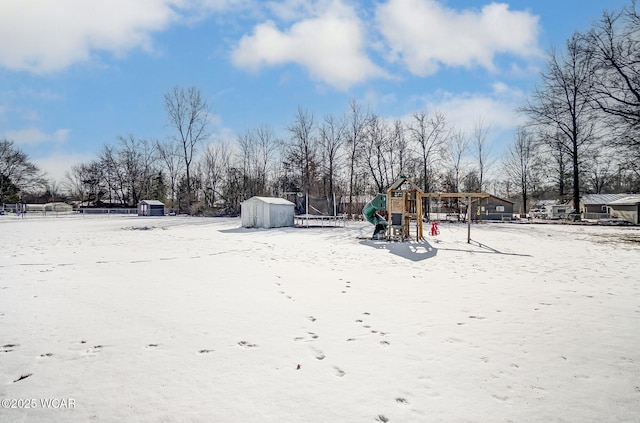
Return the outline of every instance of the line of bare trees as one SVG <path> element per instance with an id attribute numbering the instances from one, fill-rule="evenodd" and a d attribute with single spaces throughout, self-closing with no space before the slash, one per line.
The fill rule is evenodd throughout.
<path id="1" fill-rule="evenodd" d="M 544 185 L 553 182 L 551 191 L 558 197 L 569 199 L 578 205 L 582 193 L 638 192 L 640 187 L 640 17 L 634 0 L 620 11 L 605 11 L 600 19 L 586 32 L 573 34 L 562 50 L 554 49 L 549 53 L 546 67 L 541 75 L 541 81 L 521 110 L 529 119 L 528 125 L 518 130 L 505 158 L 505 168 L 512 184 L 519 192 L 525 206 L 530 196 L 549 189 Z"/>
<path id="2" fill-rule="evenodd" d="M 455 132 L 441 112 L 416 112 L 406 121 L 388 119 L 366 110 L 356 100 L 349 103 L 347 111 L 341 116 L 328 116 L 318 119 L 311 112 L 300 107 L 280 138 L 270 126 L 262 125 L 246 130 L 231 144 L 213 141 L 209 138 L 211 121 L 210 112 L 198 89 L 193 87 L 188 89 L 176 88 L 165 97 L 169 123 L 176 134 L 163 141 L 137 139 L 133 135 L 119 138 L 115 144 L 105 146 L 95 160 L 72 167 L 66 177 L 65 185 L 70 196 L 88 205 L 135 206 L 141 199 L 150 198 L 161 199 L 180 212 L 195 213 L 207 212 L 237 213 L 243 200 L 255 195 L 307 195 L 325 198 L 328 211 L 333 211 L 335 198 L 342 198 L 347 208 L 344 212 L 356 214 L 360 211 L 355 207 L 363 196 L 384 190 L 400 175 L 410 176 L 427 191 L 440 189 L 459 190 L 463 181 L 476 183 L 465 188 L 481 190 L 482 176 L 486 165 L 483 150 L 487 148 L 487 137 L 479 137 L 475 143 L 469 143 L 463 133 Z M 480 165 L 473 167 L 470 147 L 477 148 Z M 445 174 L 455 174 L 454 183 L 445 184 Z M 478 131 L 484 134 L 489 129 L 480 124 Z"/>

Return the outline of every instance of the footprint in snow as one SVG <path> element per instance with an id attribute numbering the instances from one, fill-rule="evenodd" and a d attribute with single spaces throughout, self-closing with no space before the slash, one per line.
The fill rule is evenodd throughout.
<path id="1" fill-rule="evenodd" d="M 21 375 L 20 377 L 13 381 L 13 383 L 15 383 L 25 379 L 33 375 L 31 373 L 27 373 L 29 374 Z"/>
<path id="2" fill-rule="evenodd" d="M 2 348 L 1 352 L 7 353 L 13 351 L 13 348 L 19 346 L 19 344 L 6 344 L 2 346 Z"/>
<path id="3" fill-rule="evenodd" d="M 257 344 L 250 343 L 246 341 L 241 341 L 237 343 L 240 347 L 247 348 L 252 348 L 257 347 Z"/>

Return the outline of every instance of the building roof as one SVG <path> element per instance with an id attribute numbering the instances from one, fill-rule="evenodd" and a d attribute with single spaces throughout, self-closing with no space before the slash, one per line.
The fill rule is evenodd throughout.
<path id="1" fill-rule="evenodd" d="M 290 205 L 295 206 L 295 204 L 287 200 L 282 198 L 272 197 L 268 197 L 254 196 L 247 200 L 244 201 L 246 202 L 252 200 L 258 200 L 269 204 L 284 205 Z"/>
<path id="2" fill-rule="evenodd" d="M 629 196 L 629 194 L 584 194 L 581 199 L 581 203 L 585 205 L 604 205 L 622 198 Z"/>
<path id="3" fill-rule="evenodd" d="M 499 200 L 503 202 L 510 203 L 510 204 L 514 204 L 514 202 L 503 198 L 498 197 L 494 195 L 490 194 L 489 197 Z"/>
<path id="4" fill-rule="evenodd" d="M 158 205 L 165 206 L 163 205 L 165 204 L 158 200 L 142 200 L 138 203 L 140 204 L 143 203 L 149 205 Z"/>
<path id="5" fill-rule="evenodd" d="M 481 201 L 485 199 L 486 198 L 490 198 L 501 201 L 501 202 L 508 203 L 513 205 L 514 203 L 513 201 L 507 200 L 496 196 L 491 194 L 487 194 L 486 196 L 480 197 L 472 197 L 472 203 L 476 202 L 477 201 Z M 465 199 L 465 197 L 462 198 Z"/>
<path id="6" fill-rule="evenodd" d="M 614 201 L 608 203 L 606 204 L 610 206 L 621 205 L 633 205 L 640 204 L 640 195 L 628 195 L 624 197 Z"/>

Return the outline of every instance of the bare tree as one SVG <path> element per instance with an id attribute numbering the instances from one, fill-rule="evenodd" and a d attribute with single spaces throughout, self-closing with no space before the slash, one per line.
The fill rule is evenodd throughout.
<path id="1" fill-rule="evenodd" d="M 612 189 L 615 177 L 614 170 L 616 167 L 616 162 L 613 154 L 605 149 L 592 149 L 586 156 L 585 161 L 589 164 L 583 169 L 586 190 L 597 194 L 606 193 Z"/>
<path id="2" fill-rule="evenodd" d="M 261 194 L 259 184 L 259 179 L 257 173 L 257 146 L 253 131 L 246 130 L 237 137 L 237 147 L 238 145 L 237 155 L 238 167 L 242 175 L 242 195 L 245 199 L 255 195 Z"/>
<path id="3" fill-rule="evenodd" d="M 537 172 L 540 166 L 536 149 L 537 145 L 532 135 L 523 128 L 519 128 L 516 132 L 515 138 L 512 144 L 508 147 L 504 162 L 504 168 L 509 182 L 513 183 L 520 192 L 522 203 L 522 209 L 519 213 L 526 213 L 528 209 L 528 204 L 531 192 L 537 181 Z"/>
<path id="4" fill-rule="evenodd" d="M 575 34 L 567 43 L 565 55 L 561 55 L 554 51 L 550 55 L 546 69 L 542 74 L 542 85 L 535 90 L 533 97 L 522 110 L 528 115 L 532 123 L 541 128 L 550 128 L 558 133 L 557 141 L 563 152 L 570 156 L 572 167 L 573 194 L 572 196 L 574 204 L 579 204 L 580 196 L 580 162 L 583 151 L 589 148 L 595 142 L 595 122 L 589 94 L 593 86 L 593 69 L 592 56 L 588 49 L 583 48 L 579 37 Z"/>
<path id="5" fill-rule="evenodd" d="M 357 173 L 358 155 L 361 150 L 361 146 L 365 137 L 367 122 L 369 118 L 369 114 L 362 111 L 361 106 L 353 99 L 349 104 L 349 110 L 347 114 L 347 127 L 345 145 L 347 158 L 349 185 L 349 195 L 348 210 L 349 216 L 353 216 L 354 212 L 353 208 L 354 196 L 360 192 L 356 190 L 357 184 Z"/>
<path id="6" fill-rule="evenodd" d="M 343 119 L 336 119 L 334 116 L 330 115 L 325 117 L 324 121 L 320 127 L 320 142 L 322 150 L 322 169 L 326 188 L 324 193 L 328 203 L 328 210 L 332 213 L 335 207 L 334 201 L 335 187 L 335 178 L 336 170 L 339 165 L 339 153 L 341 148 L 345 141 L 347 128 L 346 123 Z"/>
<path id="7" fill-rule="evenodd" d="M 469 148 L 469 140 L 464 132 L 455 132 L 450 138 L 445 155 L 447 166 L 449 170 L 449 174 L 448 178 L 450 181 L 449 191 L 454 192 L 460 192 L 461 182 L 465 176 L 464 171 L 465 171 L 463 159 L 467 153 Z"/>
<path id="8" fill-rule="evenodd" d="M 202 174 L 204 200 L 206 207 L 214 207 L 216 200 L 222 196 L 222 188 L 224 181 L 224 177 L 230 162 L 230 154 L 226 144 L 217 143 L 209 144 L 205 149 L 201 161 L 200 167 Z"/>
<path id="9" fill-rule="evenodd" d="M 185 182 L 186 186 L 187 200 L 190 204 L 193 200 L 193 196 L 191 168 L 198 146 L 204 142 L 209 136 L 209 127 L 211 123 L 211 117 L 209 107 L 205 99 L 203 99 L 200 90 L 195 87 L 191 87 L 187 89 L 175 86 L 172 92 L 165 94 L 165 107 L 168 114 L 169 126 L 173 127 L 177 133 L 172 138 L 181 148 L 181 154 L 184 161 L 184 166 L 186 177 Z"/>
<path id="10" fill-rule="evenodd" d="M 317 140 L 315 132 L 314 119 L 313 115 L 301 108 L 298 108 L 294 123 L 287 128 L 291 136 L 287 154 L 288 161 L 297 172 L 300 179 L 300 187 L 306 195 L 311 195 L 312 182 L 314 181 L 317 169 Z"/>
<path id="11" fill-rule="evenodd" d="M 375 184 L 376 192 L 385 192 L 386 187 L 390 185 L 389 176 L 389 172 L 391 163 L 387 155 L 389 151 L 390 130 L 383 118 L 373 114 L 368 120 L 366 132 L 366 136 L 362 144 L 362 157 L 371 177 L 373 178 Z"/>
<path id="12" fill-rule="evenodd" d="M 445 115 L 437 111 L 430 115 L 423 111 L 414 113 L 412 122 L 408 126 L 411 141 L 417 146 L 420 154 L 421 177 L 424 191 L 429 192 L 433 190 L 434 184 L 434 169 L 437 162 L 442 159 L 442 154 L 450 135 L 451 131 L 446 121 Z"/>
<path id="13" fill-rule="evenodd" d="M 583 38 L 585 46 L 593 56 L 593 68 L 594 76 L 592 89 L 586 93 L 608 117 L 608 122 L 615 135 L 609 139 L 611 143 L 625 149 L 625 153 L 636 163 L 640 162 L 640 15 L 636 6 L 636 1 L 632 0 L 631 4 L 619 12 L 604 12 L 602 17 Z"/>
<path id="14" fill-rule="evenodd" d="M 0 201 L 18 201 L 19 197 L 21 191 L 40 190 L 45 186 L 46 180 L 38 167 L 30 161 L 28 155 L 14 145 L 14 141 L 2 140 L 0 143 Z"/>
<path id="15" fill-rule="evenodd" d="M 157 143 L 143 139 L 136 139 L 132 134 L 127 137 L 119 137 L 117 146 L 105 145 L 99 156 L 99 163 L 101 167 L 101 173 L 102 181 L 106 188 L 106 195 L 109 203 L 113 203 L 114 195 L 121 205 L 136 206 L 139 201 L 145 198 L 152 198 L 162 200 L 165 192 L 164 181 L 157 176 L 160 170 L 157 164 L 158 158 L 156 147 Z"/>
<path id="16" fill-rule="evenodd" d="M 156 149 L 161 162 L 163 163 L 165 170 L 169 178 L 170 198 L 171 207 L 175 207 L 177 202 L 177 186 L 184 169 L 184 160 L 181 154 L 181 146 L 170 140 L 163 142 L 156 142 Z"/>
<path id="17" fill-rule="evenodd" d="M 105 183 L 103 168 L 99 161 L 94 160 L 90 162 L 72 166 L 65 176 L 65 183 L 70 195 L 79 199 L 81 203 L 90 202 L 96 204 L 101 202 L 107 190 Z"/>
<path id="18" fill-rule="evenodd" d="M 546 170 L 546 178 L 547 183 L 551 183 L 560 198 L 564 198 L 571 186 L 571 173 L 570 175 L 571 161 L 569 155 L 566 151 L 563 140 L 564 135 L 555 128 L 535 127 L 534 138 L 536 139 L 537 149 Z"/>
<path id="19" fill-rule="evenodd" d="M 273 162 L 280 140 L 277 139 L 271 127 L 267 125 L 259 125 L 254 130 L 254 134 L 256 145 L 256 150 L 255 165 L 262 190 L 266 193 L 267 188 Z"/>
<path id="20" fill-rule="evenodd" d="M 475 157 L 477 166 L 477 173 L 479 185 L 479 189 L 482 193 L 486 188 L 486 175 L 491 164 L 490 160 L 491 148 L 488 142 L 488 137 L 490 130 L 490 126 L 485 124 L 481 119 L 475 123 L 471 136 L 473 147 L 473 153 Z"/>
<path id="21" fill-rule="evenodd" d="M 406 136 L 405 127 L 401 120 L 398 119 L 394 121 L 391 135 L 390 133 L 391 140 L 392 158 L 392 180 L 397 179 L 400 175 L 410 176 L 406 174 L 413 173 L 410 164 L 413 160 L 412 152 L 411 150 L 409 141 Z"/>
<path id="22" fill-rule="evenodd" d="M 54 179 L 50 179 L 46 181 L 45 188 L 45 192 L 46 200 L 50 202 L 54 202 L 59 201 L 59 198 L 62 197 L 61 186 L 60 182 Z"/>
<path id="23" fill-rule="evenodd" d="M 105 145 L 99 154 L 98 159 L 102 167 L 102 176 L 106 185 L 107 192 L 106 194 L 108 203 L 112 204 L 116 198 L 120 203 L 124 203 L 126 195 L 126 176 L 118 161 L 117 152 L 113 146 Z"/>

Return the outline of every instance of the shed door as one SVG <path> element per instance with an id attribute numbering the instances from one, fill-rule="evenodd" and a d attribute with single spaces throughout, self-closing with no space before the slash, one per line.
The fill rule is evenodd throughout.
<path id="1" fill-rule="evenodd" d="M 243 214 L 243 225 L 246 227 L 256 227 L 256 210 L 258 207 L 258 203 L 255 201 L 248 201 L 243 204 L 242 216 Z"/>
<path id="2" fill-rule="evenodd" d="M 254 210 L 254 215 L 253 226 L 256 227 L 263 227 L 264 225 L 264 205 L 261 201 L 256 201 L 254 204 L 255 209 Z"/>

